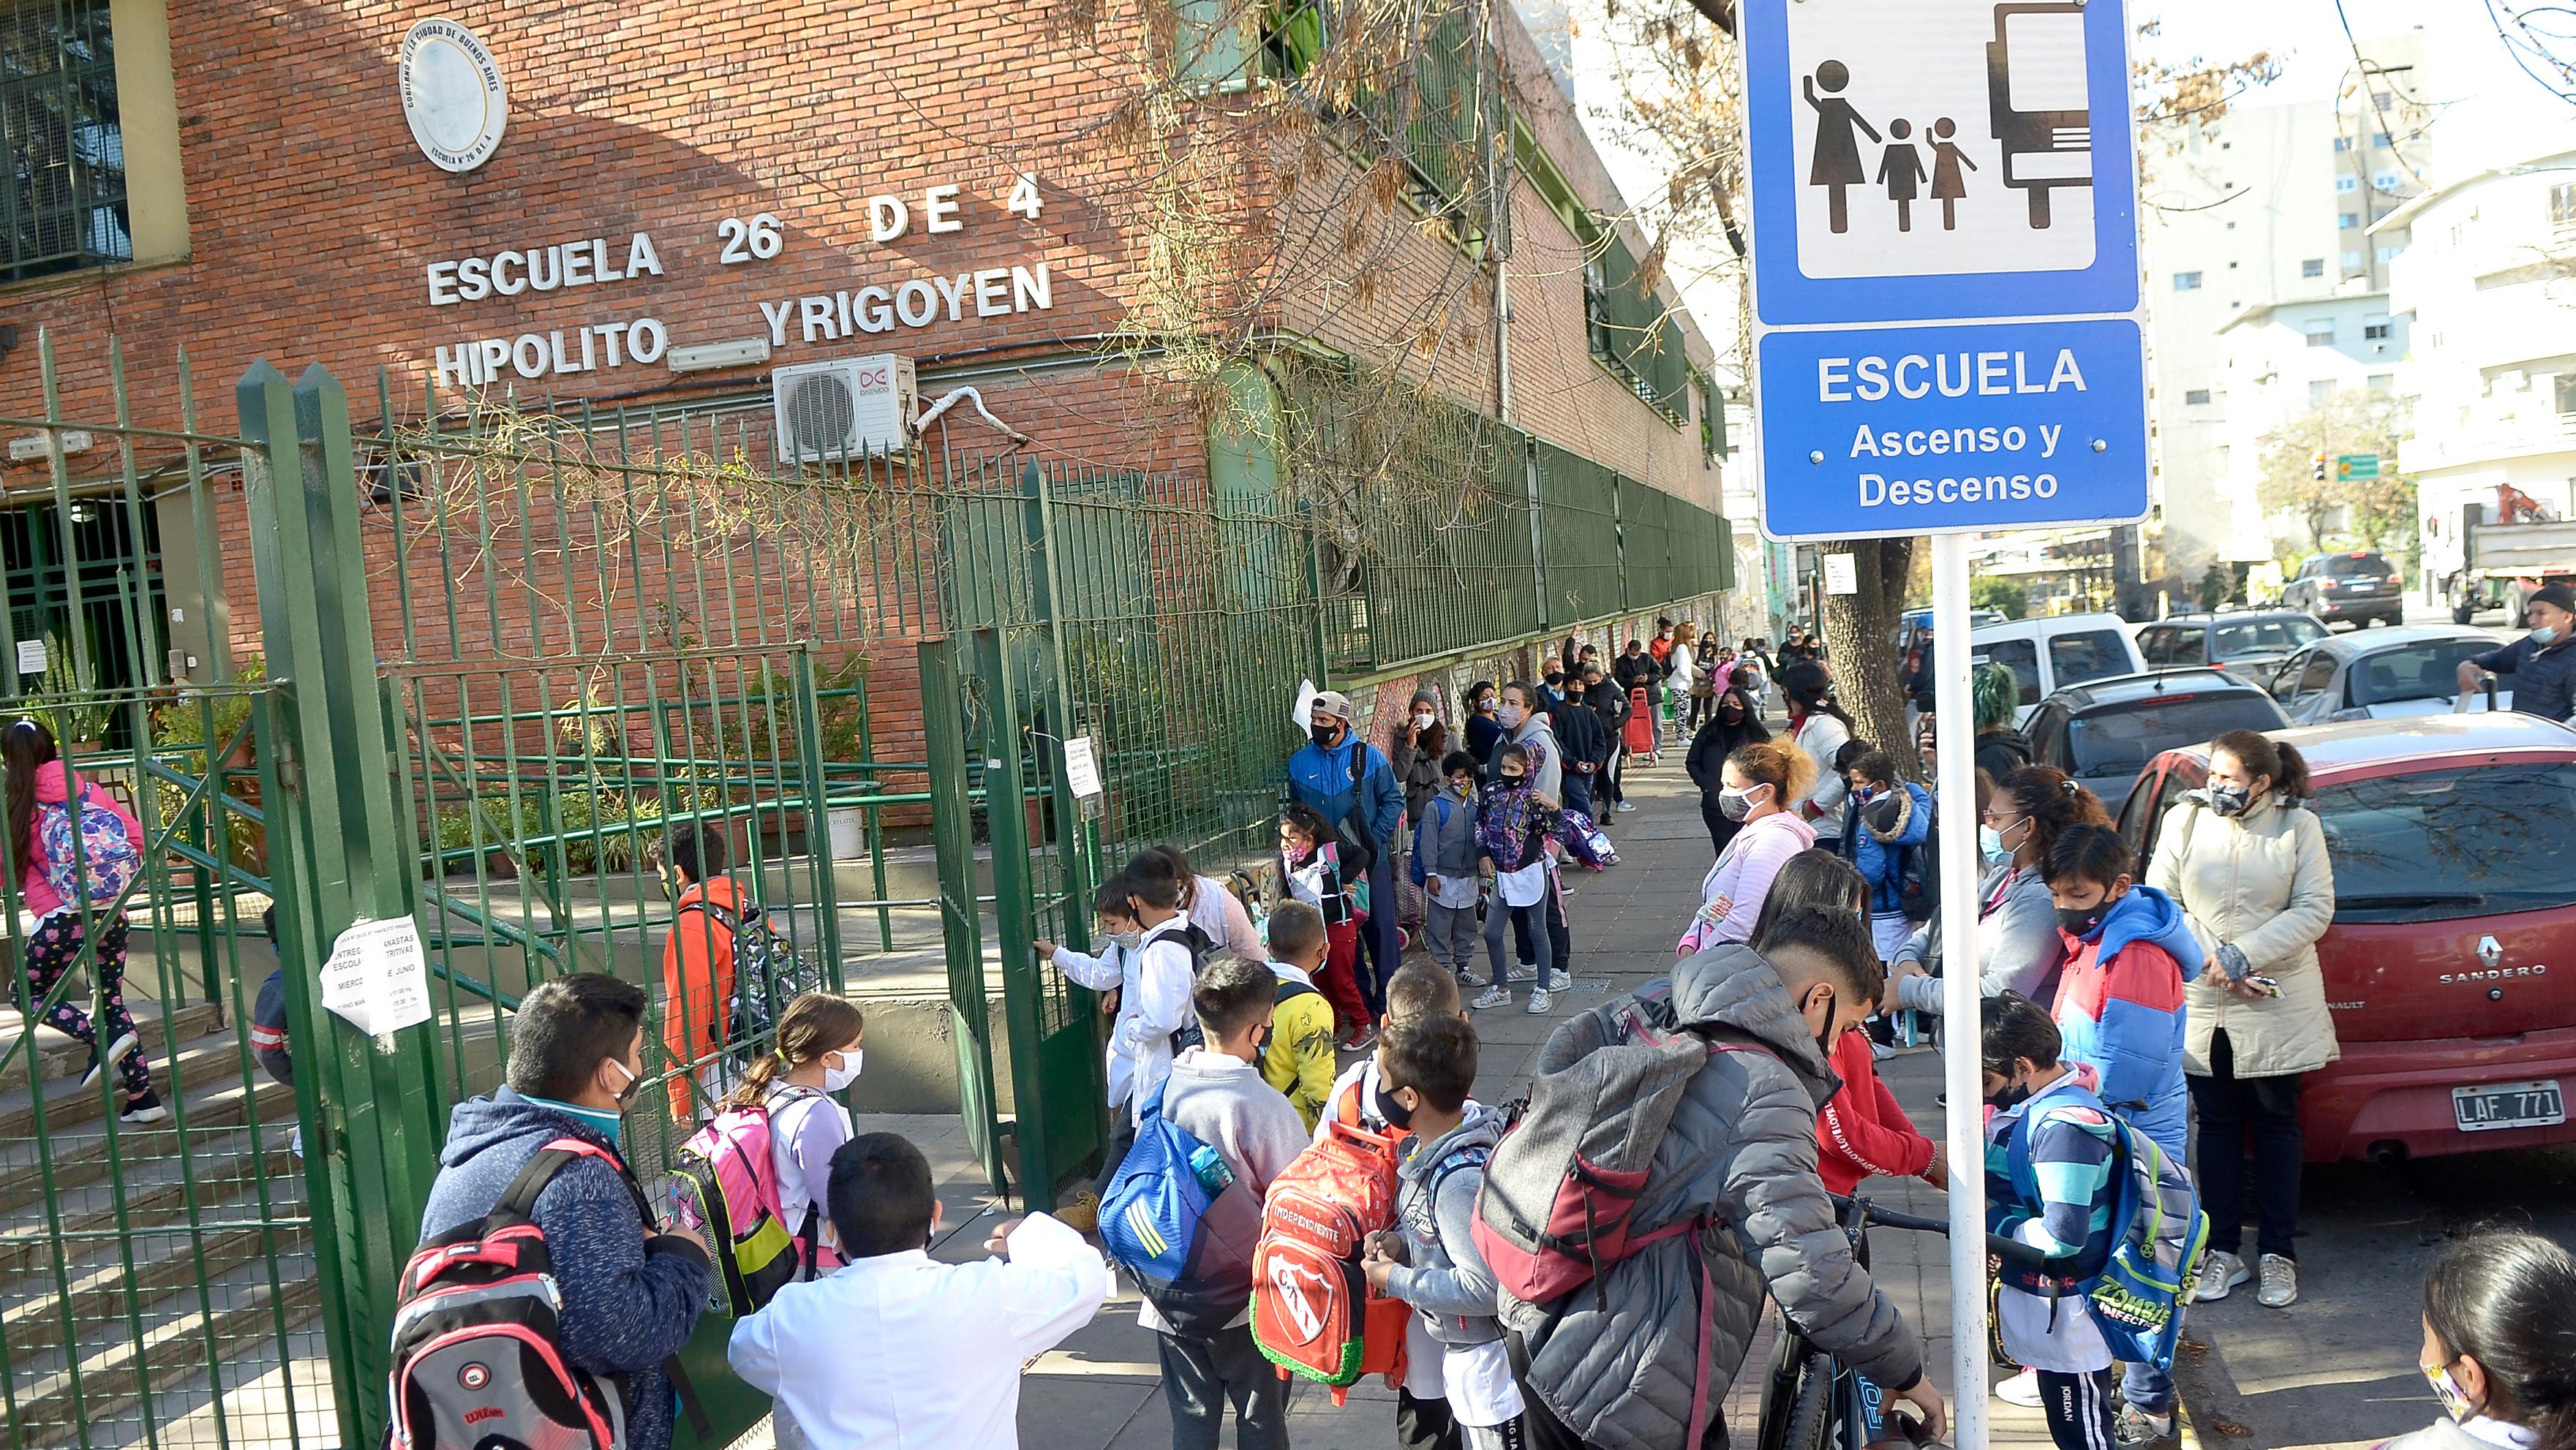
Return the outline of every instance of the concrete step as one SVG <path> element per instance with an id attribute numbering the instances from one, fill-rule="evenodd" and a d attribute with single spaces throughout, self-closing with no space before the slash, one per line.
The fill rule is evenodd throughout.
<path id="1" fill-rule="evenodd" d="M 156 1054 L 150 1064 L 155 1088 L 167 1106 L 172 1101 L 174 1087 L 183 1088 L 192 1103 L 200 1091 L 239 1093 L 243 1085 L 242 1048 L 230 1026 L 183 1043 L 175 1055 Z M 98 1124 L 107 1114 L 107 1101 L 120 1095 L 114 1078 L 83 1088 L 74 1077 L 47 1081 L 43 1097 L 43 1128 L 49 1139 L 75 1127 Z M 0 1094 L 0 1145 L 36 1136 L 36 1101 L 24 1085 L 23 1064 L 15 1064 L 8 1080 L 17 1085 Z M 292 1114 L 292 1094 L 252 1065 L 253 1085 L 261 1093 L 265 1115 L 268 1103 L 284 1101 L 283 1114 Z M 117 1128 L 120 1137 L 174 1132 L 179 1118 L 175 1113 L 158 1124 Z M 188 1120 L 191 1127 L 204 1125 L 193 1115 Z"/>
<path id="2" fill-rule="evenodd" d="M 222 1003 L 192 1002 L 173 1008 L 147 998 L 129 995 L 127 1005 L 146 1052 L 158 1057 L 165 1054 L 171 1041 L 187 1042 L 224 1026 L 225 1012 Z M 87 1045 L 39 1022 L 34 1033 L 42 1075 L 49 1081 L 86 1072 L 90 1050 Z M 15 1042 L 25 1019 L 15 1008 L 0 1009 L 0 1042 Z M 90 1008 L 89 993 L 76 987 L 67 1002 L 87 1015 Z M 13 1064 L 12 1079 L 24 1080 Z"/>
<path id="3" fill-rule="evenodd" d="M 145 1310 L 170 1294 L 193 1301 L 200 1262 L 210 1284 L 242 1266 L 297 1251 L 310 1238 L 300 1174 L 271 1179 L 266 1195 L 244 1190 L 201 1209 L 196 1229 L 185 1225 L 137 1230 L 128 1240 L 76 1240 L 65 1243 L 64 1262 L 57 1267 L 49 1254 L 7 1284 L 5 1312 L 0 1312 L 0 1338 L 13 1365 L 71 1342 L 87 1345 L 130 1332 L 129 1305 Z"/>
<path id="4" fill-rule="evenodd" d="M 76 1242 L 72 1235 L 117 1233 L 121 1211 L 126 1229 L 185 1227 L 192 1199 L 202 1222 L 209 1218 L 203 1206 L 228 1201 L 251 1187 L 256 1177 L 291 1181 L 300 1190 L 303 1169 L 274 1128 L 264 1135 L 274 1141 L 255 1146 L 247 1130 L 238 1142 L 221 1149 L 192 1149 L 184 1161 L 175 1155 L 128 1163 L 118 1175 L 58 1192 L 50 1203 L 39 1199 L 0 1219 L 0 1282 L 50 1265 L 58 1244 Z"/>

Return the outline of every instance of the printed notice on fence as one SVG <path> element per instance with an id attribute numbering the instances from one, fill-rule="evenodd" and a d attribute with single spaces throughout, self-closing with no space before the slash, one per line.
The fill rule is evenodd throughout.
<path id="1" fill-rule="evenodd" d="M 407 917 L 393 921 L 357 921 L 338 936 L 321 978 L 321 1004 L 369 1036 L 379 1036 L 424 1022 L 432 1016 L 426 969 L 425 948 L 413 921 Z"/>
<path id="2" fill-rule="evenodd" d="M 1091 797 L 1103 794 L 1103 784 L 1092 740 L 1087 736 L 1076 736 L 1064 742 L 1065 781 L 1077 797 Z"/>
<path id="3" fill-rule="evenodd" d="M 23 675 L 43 674 L 49 666 L 46 642 L 42 640 L 22 640 L 17 643 L 17 659 L 19 672 Z"/>

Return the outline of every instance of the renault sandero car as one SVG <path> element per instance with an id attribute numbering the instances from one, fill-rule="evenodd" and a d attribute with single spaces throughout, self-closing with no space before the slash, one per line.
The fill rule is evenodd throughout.
<path id="1" fill-rule="evenodd" d="M 2305 1076 L 2300 1102 L 2308 1161 L 2448 1154 L 2576 1142 L 2565 1099 L 2576 1079 L 2576 818 L 2576 729 L 2510 712 L 2358 721 L 2266 732 L 2301 751 L 2308 762 L 2337 892 L 2336 917 L 2317 947 L 2342 1060 Z M 2165 751 L 2147 765 L 2121 811 L 2117 826 L 2133 848 L 2148 856 L 2166 809 L 2206 780 L 2207 745 Z"/>

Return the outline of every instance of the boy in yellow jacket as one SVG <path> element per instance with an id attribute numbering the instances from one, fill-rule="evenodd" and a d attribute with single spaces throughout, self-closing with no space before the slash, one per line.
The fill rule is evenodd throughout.
<path id="1" fill-rule="evenodd" d="M 1329 944 L 1324 918 L 1311 904 L 1293 900 L 1282 902 L 1269 920 L 1270 965 L 1280 981 L 1278 998 L 1273 1010 L 1271 1034 L 1261 1062 L 1264 1080 L 1287 1096 L 1310 1132 L 1315 1128 L 1331 1092 L 1337 1069 L 1334 1010 L 1311 980 L 1327 959 Z"/>

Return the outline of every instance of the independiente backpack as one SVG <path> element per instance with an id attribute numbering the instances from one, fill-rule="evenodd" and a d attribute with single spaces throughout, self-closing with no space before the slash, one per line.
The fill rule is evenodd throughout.
<path id="1" fill-rule="evenodd" d="M 762 1105 L 723 1108 L 684 1143 L 673 1156 L 670 1178 L 679 1220 L 705 1232 L 719 1275 L 710 1308 L 741 1318 L 765 1306 L 783 1284 L 815 1276 L 821 1266 L 820 1228 L 810 1204 L 801 1223 L 787 1223 L 773 1155 L 773 1108 L 822 1095 L 812 1088 L 789 1086 Z"/>
<path id="2" fill-rule="evenodd" d="M 1211 1206 L 1223 1194 L 1249 1194 L 1249 1187 L 1234 1182 L 1217 1151 L 1163 1116 L 1164 1087 L 1158 1087 L 1143 1107 L 1134 1142 L 1112 1180 L 1098 1210 L 1099 1233 L 1109 1256 L 1136 1279 L 1144 1296 L 1179 1335 L 1203 1337 L 1215 1335 L 1244 1311 L 1251 1295 L 1253 1257 L 1258 1235 L 1236 1242 L 1208 1229 L 1205 1220 Z"/>
<path id="3" fill-rule="evenodd" d="M 1266 1197 L 1262 1233 L 1253 1261 L 1253 1335 L 1259 1348 L 1287 1377 L 1292 1373 L 1329 1385 L 1335 1405 L 1344 1403 L 1348 1387 L 1372 1372 L 1398 1377 L 1405 1371 L 1405 1328 L 1411 1306 L 1371 1291 L 1361 1265 L 1367 1234 L 1392 1227 L 1399 1190 L 1399 1155 L 1405 1132 L 1377 1133 L 1360 1125 L 1346 1104 L 1336 1104 L 1319 1140 L 1307 1149 L 1271 1184 Z"/>
<path id="4" fill-rule="evenodd" d="M 84 908 L 103 907 L 115 899 L 141 874 L 142 860 L 117 812 L 93 799 L 91 787 L 83 781 L 73 801 L 41 804 L 38 828 L 39 844 L 45 857 L 44 880 L 66 904 Z"/>
<path id="5" fill-rule="evenodd" d="M 616 1156 L 597 1144 L 567 1135 L 547 1143 L 531 1157 L 488 1214 L 423 1245 L 406 1265 L 399 1283 L 391 1343 L 389 1444 L 396 1450 L 475 1450 L 491 1446 L 549 1447 L 553 1450 L 626 1450 L 628 1406 L 622 1385 L 571 1366 L 558 1343 L 559 1296 L 547 1239 L 532 1217 L 537 1198 L 560 1170 L 586 1156 L 614 1166 L 633 1193 L 639 1217 L 648 1228 L 653 1220 L 641 1190 Z M 665 1364 L 702 1439 L 712 1431 L 674 1360 Z"/>
<path id="6" fill-rule="evenodd" d="M 2186 1302 L 2207 1245 L 2208 1220 L 2186 1169 L 2149 1137 L 2095 1102 L 2116 1131 L 2119 1161 L 2114 1172 L 2116 1192 L 2111 1220 L 2115 1235 L 2108 1259 L 2098 1271 L 2077 1278 L 2066 1292 L 2081 1293 L 2113 1356 L 2124 1362 L 2152 1364 L 2160 1370 L 2170 1370 L 2179 1340 L 2180 1305 Z M 2038 1187 L 2030 1151 L 2030 1119 L 2025 1115 L 2007 1139 L 2007 1167 L 2015 1187 L 2029 1201 L 2038 1202 Z"/>

